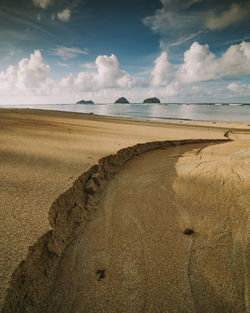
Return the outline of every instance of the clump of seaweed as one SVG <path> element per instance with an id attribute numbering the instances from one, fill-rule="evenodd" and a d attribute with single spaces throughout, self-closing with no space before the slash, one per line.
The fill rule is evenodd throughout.
<path id="1" fill-rule="evenodd" d="M 186 228 L 183 233 L 186 235 L 191 235 L 196 232 L 194 230 L 190 228 Z"/>

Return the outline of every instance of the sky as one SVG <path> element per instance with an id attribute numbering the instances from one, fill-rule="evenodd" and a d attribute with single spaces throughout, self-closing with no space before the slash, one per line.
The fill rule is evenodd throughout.
<path id="1" fill-rule="evenodd" d="M 114 102 L 118 97 L 125 96 L 131 102 L 141 102 L 147 97 L 157 96 L 163 102 L 250 102 L 250 1 L 212 0 L 83 0 L 1 0 L 0 7 L 0 104 L 73 103 L 81 99 L 92 100 L 97 103 Z"/>

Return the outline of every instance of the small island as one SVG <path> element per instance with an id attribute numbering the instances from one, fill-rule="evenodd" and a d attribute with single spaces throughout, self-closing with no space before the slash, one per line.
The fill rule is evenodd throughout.
<path id="1" fill-rule="evenodd" d="M 143 101 L 143 103 L 161 103 L 159 99 L 155 97 L 151 98 L 148 98 Z"/>
<path id="2" fill-rule="evenodd" d="M 127 104 L 130 102 L 124 97 L 122 97 L 118 99 L 113 103 L 120 103 Z"/>
<path id="3" fill-rule="evenodd" d="M 77 104 L 93 104 L 95 103 L 91 100 L 81 100 L 77 102 L 75 103 Z"/>

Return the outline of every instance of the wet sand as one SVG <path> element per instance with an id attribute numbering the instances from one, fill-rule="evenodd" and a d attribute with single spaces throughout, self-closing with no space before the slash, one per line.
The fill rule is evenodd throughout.
<path id="1" fill-rule="evenodd" d="M 56 277 L 47 300 L 48 306 L 44 312 L 152 312 L 215 312 L 247 312 L 249 294 L 246 287 L 249 282 L 248 270 L 249 258 L 249 240 L 245 237 L 249 232 L 247 205 L 250 199 L 250 149 L 241 160 L 233 150 L 246 152 L 244 145 L 232 142 L 214 145 L 204 144 L 178 146 L 146 153 L 136 157 L 125 165 L 108 184 L 105 188 L 96 213 L 91 218 L 77 240 L 67 248 L 60 263 Z M 221 156 L 226 149 L 229 152 L 221 165 Z M 100 270 L 104 271 L 104 277 L 100 276 Z M 190 234 L 184 233 L 190 230 Z"/>
<path id="2" fill-rule="evenodd" d="M 57 198 L 59 194 L 63 192 L 71 186 L 73 181 L 82 173 L 98 161 L 99 158 L 111 153 L 115 153 L 119 149 L 136 144 L 150 141 L 161 140 L 192 139 L 196 138 L 200 139 L 204 138 L 209 139 L 225 139 L 224 134 L 229 129 L 233 129 L 231 137 L 238 140 L 232 143 L 227 143 L 225 147 L 220 149 L 219 160 L 214 161 L 216 149 L 212 152 L 207 148 L 208 153 L 207 157 L 211 157 L 210 162 L 214 162 L 217 164 L 217 169 L 212 167 L 201 171 L 209 176 L 202 178 L 209 181 L 218 174 L 215 183 L 219 179 L 223 179 L 219 176 L 225 172 L 226 177 L 236 177 L 231 181 L 224 178 L 224 181 L 228 183 L 228 190 L 234 191 L 231 194 L 226 192 L 226 199 L 231 199 L 230 206 L 234 207 L 234 201 L 241 199 L 241 204 L 245 209 L 240 208 L 239 210 L 233 211 L 232 216 L 239 214 L 245 218 L 246 204 L 249 199 L 249 174 L 246 165 L 249 160 L 249 148 L 248 131 L 244 129 L 249 129 L 248 125 L 231 125 L 228 129 L 216 122 L 216 127 L 207 126 L 183 125 L 183 123 L 175 124 L 169 124 L 153 122 L 138 121 L 123 119 L 93 116 L 81 114 L 67 113 L 35 110 L 0 110 L 1 152 L 1 238 L 0 243 L 1 247 L 0 258 L 1 286 L 1 301 L 3 301 L 9 282 L 11 274 L 14 270 L 20 261 L 24 259 L 27 254 L 28 248 L 31 245 L 42 235 L 51 228 L 48 221 L 48 213 L 51 203 Z M 244 241 L 240 236 L 247 236 L 245 231 L 242 235 L 240 231 L 237 232 L 235 227 L 232 228 L 231 222 L 228 232 L 236 232 L 237 236 L 225 245 L 225 259 L 229 250 L 233 250 L 235 254 L 240 255 L 237 265 L 237 270 L 235 276 L 240 277 L 242 283 L 240 287 L 236 288 L 233 283 L 231 288 L 226 293 L 225 299 L 222 301 L 223 305 L 228 305 L 228 299 L 234 295 L 232 302 L 235 308 L 240 309 L 236 312 L 243 312 L 243 290 L 247 289 L 246 284 L 242 282 L 245 271 L 242 260 L 246 260 L 242 255 L 244 249 L 239 250 L 237 245 L 233 241 L 239 241 L 242 248 L 244 245 Z M 174 176 L 166 183 L 170 191 L 167 197 L 177 206 L 184 201 L 191 202 L 189 198 L 185 199 L 183 190 L 188 190 L 192 184 L 182 185 L 178 185 L 178 179 L 183 175 L 182 172 L 178 172 L 178 165 L 182 159 L 180 157 L 185 151 L 179 151 L 176 156 L 168 157 L 172 160 L 166 168 L 162 167 L 160 171 L 164 172 L 166 169 L 171 170 L 176 172 Z M 114 280 L 110 281 L 108 287 L 102 291 L 109 294 L 110 290 L 114 290 L 118 288 L 119 275 L 117 275 L 120 266 L 118 261 L 117 269 L 114 274 Z M 203 218 L 197 218 L 198 222 L 194 222 L 191 217 L 197 215 L 197 208 L 193 207 L 190 213 L 185 213 L 192 224 L 196 227 L 203 220 L 204 224 L 210 225 L 213 221 L 207 221 Z M 226 162 L 231 162 L 232 156 L 228 157 L 232 152 L 235 159 L 235 163 L 239 168 L 236 173 L 232 171 L 233 166 L 230 165 L 231 172 L 227 172 L 222 170 L 223 166 L 218 166 L 218 164 L 227 164 Z M 92 300 L 88 302 L 79 299 L 77 309 L 67 310 L 64 312 L 80 312 L 83 305 L 89 305 L 86 310 L 88 312 L 93 304 Z M 146 175 L 143 171 L 144 168 L 151 170 L 151 175 L 148 183 L 154 186 L 154 179 L 159 179 L 152 174 L 154 170 L 147 166 L 142 168 L 137 166 L 138 170 L 142 172 L 141 175 Z M 181 222 L 176 217 L 172 222 L 178 230 L 179 236 L 183 236 L 183 232 L 179 232 L 185 226 L 177 224 Z M 130 284 L 123 279 L 124 285 L 123 300 L 128 293 L 127 290 L 135 289 L 133 285 L 130 289 Z M 155 238 L 151 238 L 152 242 L 147 251 L 152 250 L 161 233 L 160 229 Z M 60 297 L 55 289 L 51 295 L 51 303 L 56 302 Z M 122 259 L 122 251 L 118 249 L 110 259 Z M 159 277 L 162 268 L 155 265 L 156 270 L 153 270 L 152 274 L 155 278 Z M 218 225 L 223 224 L 226 217 L 225 209 L 223 209 L 219 216 L 221 220 Z M 190 252 L 190 247 L 184 244 L 183 253 L 184 260 Z M 155 256 L 159 256 L 159 263 L 162 267 L 160 260 L 166 259 L 165 251 L 161 256 L 159 245 L 158 252 Z M 151 259 L 145 266 L 146 273 L 157 259 Z M 100 206 L 102 210 L 96 210 L 100 213 L 105 211 L 105 203 L 107 202 L 104 197 Z M 111 194 L 116 194 L 112 187 L 107 186 L 107 190 L 103 194 L 103 198 L 110 188 L 112 193 L 106 198 L 110 200 Z M 191 160 L 198 168 L 203 166 L 195 163 L 201 157 L 201 153 L 195 158 Z M 221 206 L 221 200 L 216 199 L 213 205 L 219 210 Z M 139 277 L 139 286 L 145 279 L 145 270 Z M 63 262 L 71 264 L 71 261 L 67 261 L 67 257 L 65 257 L 65 261 L 61 261 L 59 269 L 63 272 L 66 272 L 61 267 Z M 200 247 L 202 241 L 205 247 L 210 241 L 206 238 L 206 243 L 203 239 L 196 244 Z M 128 256 L 134 253 L 134 248 L 128 245 Z M 95 250 L 92 251 L 84 250 L 87 254 L 90 260 Z M 144 283 L 144 287 L 138 291 L 143 292 L 151 286 Z M 156 221 L 152 223 L 150 230 L 157 228 L 157 216 Z M 150 300 L 146 311 L 151 312 L 150 309 L 154 304 Z M 173 275 L 174 269 L 170 266 L 165 270 Z M 219 289 L 218 296 L 224 293 L 223 287 L 215 287 Z M 180 189 L 178 198 L 172 197 L 176 193 L 175 188 Z M 183 269 L 176 268 L 176 275 L 181 275 Z M 93 241 L 97 242 L 97 247 L 99 238 L 97 232 L 94 233 L 97 238 L 93 238 Z M 184 292 L 188 293 L 186 287 L 182 288 L 177 292 Z M 79 240 L 86 240 L 83 234 L 79 234 Z M 121 213 L 120 224 L 123 223 L 125 217 Z M 167 283 L 165 277 L 159 286 L 162 286 Z M 115 248 L 120 240 L 118 236 L 114 244 Z M 142 249 L 137 248 L 138 253 L 147 253 Z M 159 185 L 156 189 L 152 189 L 152 194 L 158 194 L 154 191 L 159 190 Z M 198 185 L 193 186 L 195 195 L 196 195 Z M 161 160 L 161 156 L 154 155 L 154 159 Z M 156 280 L 150 278 L 151 283 L 157 285 Z M 239 218 L 240 225 L 246 227 L 243 221 Z M 142 257 L 138 255 L 138 263 L 142 262 Z M 201 194 L 206 194 L 207 186 L 205 185 L 204 190 Z M 172 214 L 167 210 L 167 215 L 173 219 Z M 196 261 L 189 263 L 193 266 L 198 262 L 195 258 Z M 158 287 L 154 289 L 155 294 L 159 293 Z M 174 239 L 170 235 L 170 246 Z M 83 270 L 81 278 L 85 279 L 85 274 Z M 209 213 L 209 209 L 206 205 L 205 212 Z M 209 191 L 206 198 L 210 198 L 211 193 Z M 128 239 L 124 240 L 124 245 L 128 244 Z M 116 214 L 118 217 L 121 212 L 117 210 Z M 128 266 L 128 272 L 134 272 Z M 65 278 L 60 274 L 59 280 Z M 200 289 L 199 285 L 194 284 L 196 288 Z M 199 300 L 188 300 L 195 303 Z M 119 191 L 119 184 L 115 184 L 115 185 Z M 201 198 L 197 203 L 201 202 L 205 198 Z M 70 245 L 69 249 L 73 249 L 74 245 Z M 186 299 L 191 298 L 186 293 Z M 67 301 L 69 302 L 73 300 L 69 297 Z M 109 227 L 105 230 L 109 234 Z M 126 264 L 121 263 L 123 269 Z M 83 287 L 81 294 L 85 294 Z M 167 223 L 164 227 L 170 228 Z M 137 229 L 134 235 L 139 234 Z M 153 154 L 158 152 L 154 151 L 149 153 Z M 95 272 L 90 273 L 96 277 Z M 159 209 L 160 214 L 162 214 L 162 209 Z M 144 243 L 142 241 L 138 240 L 138 243 Z M 232 263 L 236 261 L 234 256 Z M 135 298 L 141 298 L 138 294 Z M 163 303 L 159 307 L 164 308 Z M 114 180 L 119 179 L 117 175 Z M 188 178 L 193 172 L 187 175 Z M 164 246 L 168 242 L 163 242 Z M 209 271 L 205 267 L 205 272 Z M 76 280 L 77 285 L 80 280 Z M 58 282 L 58 287 L 62 284 Z M 209 299 L 204 302 L 209 303 Z M 116 310 L 114 306 L 114 310 L 108 312 L 112 312 Z M 212 183 L 211 190 L 214 188 Z M 220 175 L 217 172 L 222 171 Z M 213 277 L 217 275 L 212 273 Z M 239 128 L 234 130 L 233 127 Z M 163 294 L 162 299 L 166 296 Z M 222 143 L 219 147 L 223 147 Z M 167 150 L 163 152 L 169 153 Z M 248 189 L 244 189 L 247 185 Z M 127 199 L 124 203 L 125 207 Z M 133 210 L 137 210 L 136 206 Z M 136 275 L 138 274 L 134 268 Z M 90 278 L 90 286 L 92 283 Z M 224 281 L 220 284 L 224 285 Z M 168 238 L 169 233 L 166 233 Z M 78 250 L 77 254 L 81 253 Z M 67 251 L 64 255 L 67 256 Z M 118 254 L 118 257 L 113 257 Z M 133 282 L 133 279 L 128 280 Z M 174 299 L 174 294 L 171 299 Z M 131 295 L 133 298 L 133 291 Z M 177 154 L 170 152 L 174 155 Z M 196 173 L 199 177 L 200 174 Z M 198 297 L 196 292 L 195 296 Z M 136 164 L 140 164 L 142 161 Z M 162 206 L 159 204 L 159 208 Z M 131 234 L 131 230 L 128 232 Z M 139 247 L 137 244 L 135 247 Z M 143 311 L 140 306 L 140 310 Z M 103 308 L 103 312 L 106 312 Z"/>

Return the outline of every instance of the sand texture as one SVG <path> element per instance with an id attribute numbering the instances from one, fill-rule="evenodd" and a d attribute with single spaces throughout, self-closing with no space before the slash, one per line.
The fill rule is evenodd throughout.
<path id="1" fill-rule="evenodd" d="M 0 109 L 0 243 L 0 308 L 4 298 L 11 274 L 17 266 L 27 255 L 28 247 L 35 243 L 37 239 L 49 230 L 48 211 L 53 201 L 62 193 L 69 188 L 79 175 L 86 171 L 101 158 L 111 153 L 116 153 L 119 149 L 140 143 L 158 140 L 165 140 L 201 138 L 223 138 L 224 132 L 229 130 L 234 125 L 228 125 L 228 128 L 212 127 L 200 127 L 151 122 L 137 121 L 127 119 L 115 118 L 63 112 L 36 110 L 30 110 Z"/>
<path id="2" fill-rule="evenodd" d="M 53 229 L 41 238 L 29 251 L 27 258 L 15 271 L 4 307 L 3 312 L 182 312 L 248 312 L 248 269 L 249 246 L 248 237 L 249 228 L 247 214 L 250 197 L 249 170 L 249 151 L 244 142 L 213 142 L 206 140 L 175 141 L 155 142 L 139 145 L 119 151 L 116 155 L 106 157 L 79 178 L 68 191 L 60 196 L 53 204 L 50 210 L 50 223 Z M 186 229 L 191 229 L 195 232 L 188 235 L 184 233 Z"/>
<path id="3" fill-rule="evenodd" d="M 6 293 L 12 271 L 11 283 L 2 312 L 249 312 L 249 280 L 249 235 L 247 225 L 249 211 L 249 125 L 210 123 L 199 125 L 170 124 L 93 116 L 80 114 L 35 110 L 0 110 L 0 172 L 1 202 L 0 221 L 1 225 L 0 248 L 0 308 Z M 157 140 L 171 140 L 140 145 L 120 151 L 117 155 L 106 157 L 93 167 L 100 157 L 137 143 Z M 187 227 L 195 230 L 190 236 L 182 233 Z M 53 204 L 49 210 L 50 205 L 58 195 L 68 189 Z M 223 143 L 210 139 L 237 140 Z M 182 139 L 192 139 L 192 143 Z"/>

